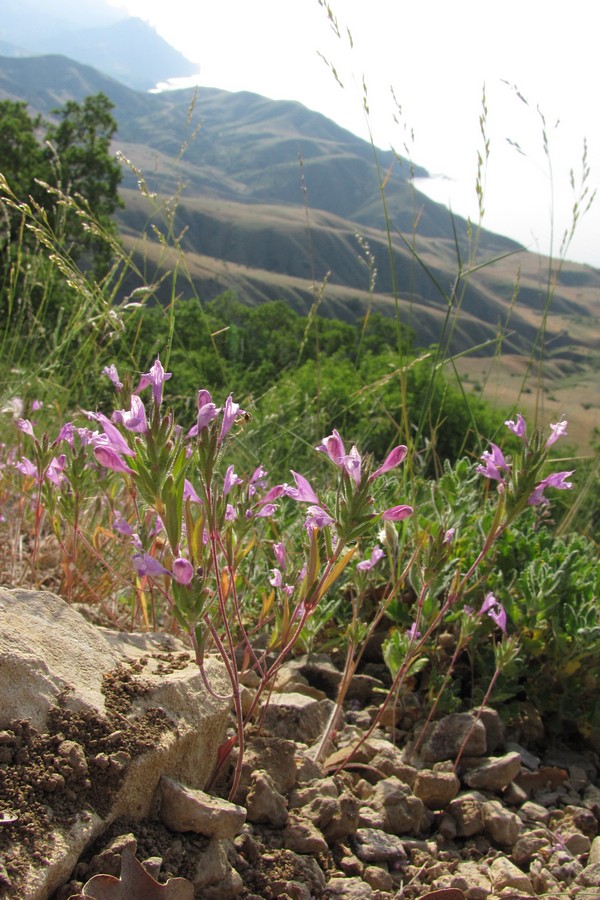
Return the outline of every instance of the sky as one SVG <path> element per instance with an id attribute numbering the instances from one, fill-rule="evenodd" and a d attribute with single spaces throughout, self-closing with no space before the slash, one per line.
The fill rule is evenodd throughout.
<path id="1" fill-rule="evenodd" d="M 565 253 L 568 259 L 600 267 L 600 195 L 584 215 L 587 204 L 600 180 L 600 120 L 597 103 L 600 75 L 597 63 L 597 31 L 591 26 L 589 0 L 372 0 L 303 0 L 109 0 L 110 4 L 150 22 L 160 35 L 199 66 L 198 84 L 234 91 L 249 90 L 273 99 L 297 100 L 385 149 L 392 147 L 437 177 L 417 185 L 431 197 L 450 206 L 456 213 L 478 221 L 477 174 L 479 153 L 484 160 L 484 227 L 518 240 L 535 253 L 559 256 L 564 235 L 572 230 L 574 203 L 578 203 L 579 221 Z"/>

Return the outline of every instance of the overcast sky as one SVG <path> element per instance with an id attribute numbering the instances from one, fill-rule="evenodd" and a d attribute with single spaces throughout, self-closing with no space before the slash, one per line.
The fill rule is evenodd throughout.
<path id="1" fill-rule="evenodd" d="M 587 138 L 590 194 L 600 182 L 600 120 L 597 97 L 600 86 L 596 30 L 591 21 L 588 0 L 382 0 L 330 0 L 341 34 L 336 36 L 327 17 L 326 0 L 112 0 L 111 4 L 150 21 L 166 40 L 199 65 L 199 83 L 228 90 L 249 90 L 272 98 L 298 100 L 365 138 L 370 126 L 376 145 L 394 148 L 440 177 L 426 190 L 430 196 L 449 204 L 458 213 L 477 219 L 476 176 L 478 151 L 484 151 L 480 123 L 484 83 L 487 102 L 486 134 L 490 147 L 486 184 L 484 226 L 517 239 L 536 252 L 558 254 L 564 231 L 571 226 L 574 197 L 569 178 L 572 168 L 577 188 L 581 182 L 583 143 Z M 578 226 L 567 257 L 600 267 L 600 197 Z M 369 125 L 363 110 L 363 76 L 368 91 Z M 345 89 L 339 87 L 330 67 L 334 67 Z M 544 121 L 549 153 L 544 153 Z"/>

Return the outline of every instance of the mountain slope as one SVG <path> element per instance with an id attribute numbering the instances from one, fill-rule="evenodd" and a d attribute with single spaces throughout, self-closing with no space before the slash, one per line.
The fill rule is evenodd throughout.
<path id="1" fill-rule="evenodd" d="M 390 224 L 391 250 L 388 242 L 373 147 L 298 103 L 270 100 L 245 92 L 234 94 L 212 88 L 154 94 L 136 92 L 88 67 L 58 56 L 23 59 L 0 59 L 0 98 L 26 99 L 33 110 L 48 116 L 57 105 L 103 90 L 113 101 L 119 128 L 117 146 L 136 169 L 126 170 L 123 193 L 127 205 L 119 217 L 123 235 L 138 258 L 145 254 L 150 279 L 152 266 L 165 267 L 159 248 L 138 240 L 152 222 L 165 231 L 165 215 L 136 188 L 141 169 L 151 191 L 178 198 L 173 230 L 180 234 L 199 296 L 205 300 L 228 287 L 236 288 L 242 300 L 252 303 L 279 296 L 303 311 L 315 301 L 315 285 L 328 278 L 320 311 L 343 318 L 357 318 L 370 304 L 393 315 L 397 307 L 423 345 L 440 339 L 446 321 L 451 350 L 460 352 L 486 342 L 491 353 L 500 327 L 506 328 L 505 349 L 527 353 L 539 329 L 546 292 L 546 262 L 509 240 L 481 230 L 478 261 L 515 254 L 471 276 L 456 322 L 448 297 L 457 272 L 456 247 L 467 259 L 468 225 L 414 189 L 408 164 L 391 153 L 377 150 L 379 170 L 386 174 L 385 195 Z M 600 314 L 600 273 L 590 268 L 568 264 L 556 286 L 553 307 L 557 314 L 548 324 L 548 346 L 567 357 L 582 356 L 597 339 Z M 374 296 L 368 294 L 370 273 L 356 232 L 368 243 L 377 277 Z M 521 285 L 518 304 L 511 305 L 518 269 Z M 410 250 L 413 244 L 428 272 Z"/>

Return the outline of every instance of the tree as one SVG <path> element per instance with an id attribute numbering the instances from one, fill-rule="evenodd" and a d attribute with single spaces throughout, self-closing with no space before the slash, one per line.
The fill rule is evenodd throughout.
<path id="1" fill-rule="evenodd" d="M 57 202 L 57 195 L 42 184 L 76 199 L 104 229 L 117 233 L 111 216 L 121 204 L 118 194 L 118 187 L 122 177 L 120 165 L 110 153 L 110 143 L 118 126 L 112 115 L 113 105 L 105 94 L 86 97 L 82 104 L 70 101 L 53 113 L 59 118 L 56 124 L 44 123 L 40 116 L 29 116 L 26 102 L 0 101 L 0 170 L 17 201 L 28 203 L 32 198 L 47 216 L 50 227 L 57 229 L 61 221 L 60 236 L 66 250 L 78 261 L 87 261 L 98 270 L 107 265 L 109 250 L 94 231 L 83 227 L 82 218 L 72 211 L 65 216 L 65 207 Z M 3 218 L 10 223 L 10 231 L 4 230 L 4 240 L 0 239 L 0 250 L 3 254 L 2 267 L 6 268 L 6 252 L 20 230 L 21 217 L 10 205 L 3 202 Z"/>
<path id="2" fill-rule="evenodd" d="M 66 195 L 82 199 L 92 215 L 104 229 L 117 233 L 112 215 L 122 204 L 118 195 L 118 187 L 122 177 L 121 166 L 110 154 L 111 141 L 117 129 L 117 124 L 112 115 L 113 104 L 104 93 L 85 98 L 82 104 L 70 100 L 60 109 L 54 111 L 60 120 L 58 124 L 48 127 L 46 138 L 49 149 L 46 155 L 55 172 L 55 183 Z M 82 230 L 75 217 L 71 216 L 68 223 L 67 236 L 74 246 L 76 257 L 81 249 L 92 250 L 96 265 L 108 262 L 110 250 L 105 241 L 99 241 L 93 232 Z"/>

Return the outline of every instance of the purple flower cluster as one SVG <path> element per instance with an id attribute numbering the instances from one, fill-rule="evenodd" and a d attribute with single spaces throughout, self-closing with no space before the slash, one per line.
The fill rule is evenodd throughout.
<path id="1" fill-rule="evenodd" d="M 511 470 L 511 464 L 507 462 L 500 448 L 495 443 L 490 444 L 491 449 L 482 453 L 481 462 L 476 471 L 489 479 L 498 481 L 498 491 L 504 491 L 510 478 Z M 573 488 L 572 482 L 567 480 L 575 470 L 552 473 L 540 481 L 534 488 L 527 500 L 527 504 L 533 506 L 548 502 L 544 492 L 549 487 L 561 490 Z M 560 422 L 549 425 L 551 432 L 544 445 L 543 452 L 548 450 L 557 440 L 567 434 L 567 421 L 563 418 Z M 524 417 L 519 413 L 516 420 L 506 420 L 505 425 L 528 446 L 527 427 Z"/>

